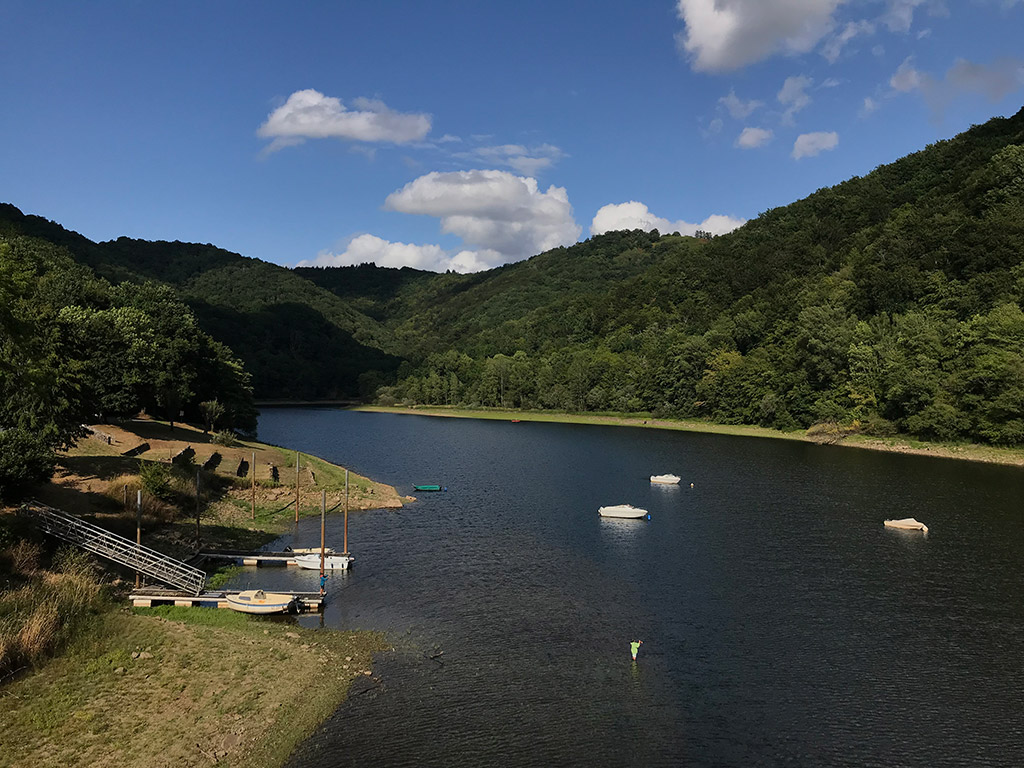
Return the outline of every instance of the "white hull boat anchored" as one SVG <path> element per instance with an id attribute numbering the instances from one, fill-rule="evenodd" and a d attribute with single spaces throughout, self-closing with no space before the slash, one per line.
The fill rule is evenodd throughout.
<path id="1" fill-rule="evenodd" d="M 268 593 L 261 590 L 248 590 L 226 596 L 227 605 L 235 611 L 252 614 L 270 614 L 287 612 L 293 609 L 296 598 L 291 594 Z"/>
<path id="2" fill-rule="evenodd" d="M 672 474 L 664 474 L 660 475 L 652 475 L 649 481 L 653 484 L 660 484 L 671 485 L 678 484 L 681 478 L 679 476 Z"/>
<path id="3" fill-rule="evenodd" d="M 339 554 L 341 555 L 325 555 L 323 559 L 323 564 L 324 570 L 347 570 L 353 559 L 350 555 Z M 294 558 L 296 565 L 304 569 L 319 570 L 321 566 L 321 558 L 319 554 L 304 554 L 298 555 Z"/>
<path id="4" fill-rule="evenodd" d="M 599 514 L 603 517 L 626 519 L 639 519 L 643 518 L 650 519 L 649 511 L 627 504 L 604 506 L 599 508 Z"/>
<path id="5" fill-rule="evenodd" d="M 924 533 L 928 533 L 928 528 L 925 524 L 920 522 L 913 518 L 907 518 L 896 520 L 884 520 L 884 526 L 905 530 L 919 530 Z"/>

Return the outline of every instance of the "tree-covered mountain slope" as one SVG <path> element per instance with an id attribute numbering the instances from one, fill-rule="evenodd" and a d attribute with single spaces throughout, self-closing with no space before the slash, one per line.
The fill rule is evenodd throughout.
<path id="1" fill-rule="evenodd" d="M 350 303 L 313 284 L 291 270 L 207 245 L 173 242 L 153 242 L 123 238 L 99 244 L 37 216 L 26 216 L 13 206 L 0 204 L 0 235 L 30 235 L 64 247 L 78 261 L 112 282 L 140 283 L 154 281 L 171 286 L 196 314 L 202 328 L 236 352 L 252 374 L 258 398 L 344 398 L 358 395 L 360 374 L 376 370 L 382 374 L 370 376 L 371 383 L 395 370 L 400 360 L 384 351 L 388 338 L 378 322 L 351 307 Z"/>
<path id="2" fill-rule="evenodd" d="M 1018 443 L 1024 438 L 1024 110 L 1011 118 L 1000 118 L 784 207 L 767 211 L 729 235 L 703 240 L 651 232 L 613 232 L 486 272 L 462 276 L 362 266 L 289 270 L 205 245 L 127 240 L 96 243 L 10 206 L 0 207 L 0 233 L 33 235 L 57 244 L 113 282 L 155 280 L 174 287 L 195 312 L 202 327 L 244 359 L 261 397 L 326 398 L 378 389 L 385 401 L 654 412 L 791 428 L 821 421 L 856 422 L 875 432 L 897 430 L 927 437 Z"/>
<path id="3" fill-rule="evenodd" d="M 422 363 L 384 397 L 419 402 L 653 411 L 783 427 L 807 426 L 819 420 L 856 421 L 880 432 L 896 429 L 922 436 L 1013 443 L 1024 441 L 1024 263 L 1024 110 L 1011 118 L 999 118 L 859 177 L 820 191 L 791 205 L 767 211 L 735 232 L 706 242 L 640 233 L 613 233 L 466 279 L 448 275 L 449 290 L 440 302 L 439 284 L 427 284 L 398 304 L 386 324 L 394 330 L 399 350 Z"/>

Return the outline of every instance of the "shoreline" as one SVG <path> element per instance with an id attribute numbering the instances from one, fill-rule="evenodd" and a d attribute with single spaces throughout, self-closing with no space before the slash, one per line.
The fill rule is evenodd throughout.
<path id="1" fill-rule="evenodd" d="M 1008 448 L 968 443 L 936 443 L 921 441 L 906 436 L 878 437 L 854 434 L 834 440 L 821 440 L 801 430 L 789 432 L 752 425 L 727 425 L 697 420 L 677 420 L 651 417 L 614 415 L 456 408 L 443 406 L 399 407 L 364 405 L 349 409 L 354 411 L 455 418 L 618 426 L 788 440 L 858 449 L 1024 467 L 1024 448 Z"/>
<path id="2" fill-rule="evenodd" d="M 97 761 L 109 736 L 124 747 L 102 758 L 112 767 L 156 768 L 168 761 L 196 764 L 212 762 L 268 768 L 279 766 L 353 693 L 380 684 L 373 672 L 374 656 L 391 649 L 383 633 L 362 629 L 310 628 L 222 610 L 199 608 L 124 608 L 129 578 L 105 563 L 95 582 L 96 600 L 83 610 L 91 616 L 48 652 L 0 679 L 2 695 L 27 702 L 0 715 L 0 754 L 15 755 L 15 762 L 48 764 L 46 756 L 60 755 L 59 764 L 68 764 L 85 754 Z M 200 466 L 218 453 L 224 460 L 207 470 L 217 490 L 204 503 L 202 530 L 203 545 L 253 548 L 288 531 L 294 514 L 295 450 L 244 439 L 231 447 L 213 443 L 212 437 L 185 423 L 171 431 L 166 423 L 147 420 L 126 425 L 101 424 L 61 457 L 61 471 L 33 494 L 61 508 L 93 516 L 101 526 L 127 536 L 134 531 L 135 515 L 120 508 L 121 485 L 132 482 L 127 473 L 138 471 L 139 457 L 165 464 L 187 444 Z M 312 454 L 302 453 L 302 517 L 318 515 L 322 489 L 338 504 L 348 495 L 353 512 L 401 507 L 409 500 L 389 486 L 350 472 L 349 494 L 345 494 L 344 468 Z M 144 510 L 144 538 L 169 555 L 185 558 L 193 545 L 195 518 L 186 506 L 178 506 L 171 520 L 161 519 L 171 505 Z M 59 566 L 47 564 L 40 546 L 35 563 L 20 571 L 11 566 L 12 594 L 0 590 L 0 609 L 6 596 L 28 617 L 53 611 L 53 607 L 33 600 L 41 585 L 61 576 Z M 233 467 L 241 459 L 256 455 L 260 474 L 259 483 L 235 482 Z M 16 507 L 0 508 L 0 534 L 17 530 Z M 123 718 L 119 704 L 125 697 L 145 701 L 136 708 L 137 722 Z M 294 671 L 285 681 L 274 672 L 279 664 Z M 281 480 L 269 481 L 268 466 L 276 466 Z M 252 493 L 256 495 L 256 519 L 251 519 Z M 256 649 L 268 664 L 252 662 Z M 12 638 L 0 632 L 0 648 Z M 0 566 L 9 554 L 0 546 Z M 33 530 L 30 541 L 46 539 Z M 222 691 L 211 699 L 205 691 Z"/>

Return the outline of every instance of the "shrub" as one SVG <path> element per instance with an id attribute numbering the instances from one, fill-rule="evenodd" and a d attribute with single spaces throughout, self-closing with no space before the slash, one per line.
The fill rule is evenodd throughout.
<path id="1" fill-rule="evenodd" d="M 228 447 L 232 447 L 238 445 L 238 442 L 234 433 L 229 430 L 223 430 L 212 433 L 211 441 L 217 444 Z"/>
<path id="2" fill-rule="evenodd" d="M 172 470 L 170 466 L 158 462 L 140 461 L 139 470 L 139 477 L 144 494 L 165 501 L 169 501 L 173 494 L 170 482 Z"/>

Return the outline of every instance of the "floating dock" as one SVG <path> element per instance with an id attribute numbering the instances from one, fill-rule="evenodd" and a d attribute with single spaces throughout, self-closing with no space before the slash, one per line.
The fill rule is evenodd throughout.
<path id="1" fill-rule="evenodd" d="M 216 590 L 204 591 L 197 595 L 192 595 L 178 591 L 155 587 L 150 587 L 133 591 L 128 597 L 134 607 L 152 607 L 166 605 L 189 607 L 229 608 L 226 596 L 237 594 L 244 590 Z M 295 597 L 298 612 L 302 613 L 322 611 L 326 597 L 318 592 L 284 592 Z"/>
<path id="2" fill-rule="evenodd" d="M 271 551 L 263 552 L 254 552 L 242 550 L 206 550 L 199 553 L 196 558 L 223 560 L 230 561 L 238 565 L 262 567 L 297 567 L 294 556 L 305 554 L 320 554 L 320 548 L 310 548 L 276 552 Z M 325 555 L 331 555 L 336 554 L 332 548 L 325 549 Z"/>

